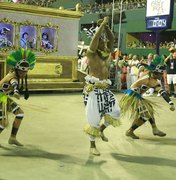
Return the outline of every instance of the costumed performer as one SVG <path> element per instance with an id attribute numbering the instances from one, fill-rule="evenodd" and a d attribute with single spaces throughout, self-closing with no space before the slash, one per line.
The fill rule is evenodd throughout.
<path id="1" fill-rule="evenodd" d="M 21 93 L 23 89 L 24 79 L 25 81 L 25 87 L 24 98 L 28 100 L 29 94 L 27 86 L 27 71 L 33 69 L 36 61 L 35 59 L 35 55 L 30 50 L 26 50 L 21 48 L 21 49 L 11 53 L 7 58 L 6 62 L 7 64 L 12 66 L 12 68 L 9 72 L 0 82 L 0 133 L 7 127 L 8 123 L 8 119 L 7 112 L 12 112 L 15 116 L 11 132 L 11 135 L 8 141 L 9 144 L 13 144 L 19 146 L 23 146 L 16 138 L 16 136 L 22 120 L 24 116 L 24 113 L 20 106 L 10 97 L 10 94 L 13 94 L 13 98 L 20 99 L 20 91 Z"/>
<path id="2" fill-rule="evenodd" d="M 161 58 L 158 55 L 149 66 L 144 64 L 138 64 L 139 69 L 144 68 L 146 69 L 144 71 L 138 80 L 131 85 L 130 89 L 128 89 L 125 93 L 125 94 L 120 101 L 121 112 L 123 115 L 128 114 L 129 116 L 133 121 L 133 122 L 129 130 L 127 130 L 126 135 L 134 139 L 139 139 L 139 137 L 134 134 L 135 130 L 142 125 L 147 121 L 149 121 L 152 127 L 153 133 L 153 134 L 162 137 L 167 135 L 163 132 L 158 129 L 155 122 L 154 114 L 155 110 L 154 111 L 153 105 L 158 105 L 150 100 L 142 98 L 142 94 L 146 92 L 149 88 L 154 88 L 154 90 L 158 92 L 170 106 L 170 110 L 172 111 L 176 110 L 173 102 L 169 97 L 167 93 L 161 86 L 159 80 L 162 78 L 165 67 L 164 65 L 160 64 L 162 62 Z"/>
<path id="3" fill-rule="evenodd" d="M 113 93 L 107 88 L 111 85 L 111 81 L 108 79 L 109 73 L 109 67 L 111 55 L 111 51 L 113 47 L 114 43 L 114 36 L 108 25 L 108 17 L 103 17 L 105 18 L 98 21 L 98 27 L 93 37 L 88 50 L 87 54 L 88 60 L 88 64 L 90 68 L 90 74 L 85 77 L 86 81 L 86 84 L 83 92 L 84 96 L 84 101 L 86 108 L 86 117 L 89 124 L 83 130 L 89 135 L 90 139 L 90 153 L 94 155 L 100 155 L 100 153 L 96 147 L 95 140 L 97 137 L 101 137 L 103 141 L 108 141 L 108 138 L 104 135 L 103 131 L 108 125 L 119 126 L 120 124 L 119 118 L 120 114 L 120 109 L 117 101 Z M 100 125 L 100 121 L 104 116 L 104 123 Z"/>

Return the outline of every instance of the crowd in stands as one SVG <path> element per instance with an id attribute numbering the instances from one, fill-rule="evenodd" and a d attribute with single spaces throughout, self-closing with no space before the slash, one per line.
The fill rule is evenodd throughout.
<path id="1" fill-rule="evenodd" d="M 48 7 L 49 5 L 54 3 L 55 2 L 57 1 L 55 0 L 0 0 L 0 2 L 11 2 L 23 4 L 32 5 L 44 7 Z"/>
<path id="2" fill-rule="evenodd" d="M 120 53 L 119 54 L 117 50 L 112 53 L 112 57 L 110 63 L 109 77 L 112 83 L 111 88 L 115 91 L 119 92 L 123 91 L 128 88 L 139 78 L 142 73 L 142 71 L 136 66 L 140 63 L 146 64 L 150 65 L 152 62 L 158 55 L 150 53 L 141 57 L 137 55 L 133 54 L 126 54 Z M 163 77 L 160 83 L 161 83 L 162 87 L 167 91 L 170 96 L 174 96 L 175 99 L 176 97 L 176 52 L 174 47 L 170 47 L 168 52 L 169 56 L 164 55 L 160 56 L 161 62 L 163 64 L 165 64 L 166 69 L 163 75 Z M 88 58 L 87 60 L 86 54 L 86 50 L 83 54 L 83 56 L 78 61 L 78 69 L 83 72 L 87 74 L 89 73 Z M 146 96 L 153 96 L 154 90 L 152 88 L 147 91 Z"/>
<path id="3" fill-rule="evenodd" d="M 84 11 L 86 13 L 100 13 L 111 12 L 113 8 L 113 6 L 112 2 L 104 3 L 98 3 L 95 1 L 96 2 L 91 4 L 86 5 L 82 5 L 82 11 Z M 122 10 L 134 9 L 146 7 L 146 0 L 123 0 L 122 6 Z M 120 2 L 119 0 L 115 0 L 114 6 L 114 10 L 120 10 L 121 7 Z"/>
<path id="4" fill-rule="evenodd" d="M 97 1 L 95 0 L 95 3 L 91 3 L 93 2 L 90 0 L 90 3 L 86 4 L 81 3 L 81 1 L 80 0 L 81 7 L 81 11 L 83 11 L 85 13 L 96 13 L 111 12 L 113 7 L 112 1 L 105 1 L 105 2 L 103 0 L 99 1 Z M 10 2 L 26 4 L 30 5 L 34 5 L 43 7 L 47 7 L 52 4 L 56 2 L 58 0 L 0 0 L 0 2 Z M 125 11 L 123 10 L 133 9 L 142 8 L 146 7 L 146 1 L 148 0 L 123 0 L 122 3 L 122 10 Z M 121 1 L 119 0 L 115 0 L 114 5 L 114 9 L 116 10 L 120 10 L 121 8 Z M 64 3 L 63 5 L 59 7 L 63 7 L 64 10 Z M 176 3 L 176 0 L 173 1 Z M 72 9 L 74 8 L 75 11 L 75 7 L 72 8 Z M 58 2 L 59 4 L 59 1 Z"/>
<path id="5" fill-rule="evenodd" d="M 128 42 L 127 44 L 127 48 L 132 49 L 146 49 L 144 48 L 149 49 L 155 49 L 156 47 L 156 43 L 153 43 L 148 41 L 144 42 L 140 41 L 131 41 L 133 42 Z M 163 41 L 165 42 L 160 42 L 160 48 L 164 48 L 169 49 L 171 47 L 175 47 L 176 49 L 176 42 L 174 41 L 169 41 L 171 42 Z"/>

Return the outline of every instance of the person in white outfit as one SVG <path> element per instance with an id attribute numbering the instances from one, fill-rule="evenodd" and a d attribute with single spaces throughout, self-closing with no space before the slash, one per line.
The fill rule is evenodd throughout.
<path id="1" fill-rule="evenodd" d="M 102 20 L 99 20 L 98 23 L 99 26 L 90 44 L 87 54 L 88 59 L 88 63 L 90 70 L 89 75 L 86 76 L 86 84 L 83 92 L 84 96 L 84 101 L 86 108 L 86 117 L 89 124 L 83 130 L 89 135 L 90 141 L 90 153 L 93 155 L 100 155 L 100 153 L 96 147 L 95 140 L 96 137 L 101 137 L 103 141 L 108 141 L 103 132 L 105 128 L 109 125 L 113 125 L 114 127 L 120 125 L 119 121 L 120 113 L 120 109 L 117 101 L 115 97 L 112 92 L 108 88 L 110 84 L 111 86 L 111 82 L 108 78 L 109 72 L 109 63 L 111 56 L 111 49 L 113 48 L 114 40 L 114 36 L 108 25 L 108 17 L 106 17 Z M 100 121 L 104 116 L 104 123 L 100 125 Z"/>
<path id="2" fill-rule="evenodd" d="M 139 71 L 137 67 L 137 65 L 139 62 L 138 58 L 137 60 L 137 55 L 133 55 L 133 57 L 131 61 L 129 63 L 130 68 L 131 66 L 130 70 L 131 82 L 132 84 L 136 81 L 138 77 L 138 73 Z"/>

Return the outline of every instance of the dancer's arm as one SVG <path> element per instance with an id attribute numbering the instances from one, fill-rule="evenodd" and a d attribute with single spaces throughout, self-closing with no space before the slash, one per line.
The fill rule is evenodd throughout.
<path id="1" fill-rule="evenodd" d="M 20 99 L 20 96 L 18 88 L 18 82 L 16 78 L 14 78 L 10 80 L 10 84 L 12 85 L 14 94 L 13 95 L 16 99 Z"/>
<path id="2" fill-rule="evenodd" d="M 166 91 L 160 87 L 155 88 L 156 91 L 158 91 L 159 94 L 160 92 L 160 94 L 163 98 L 170 106 L 170 110 L 173 111 L 175 110 L 175 106 L 174 103 L 170 98 Z"/>
<path id="3" fill-rule="evenodd" d="M 105 28 L 106 33 L 108 40 L 107 44 L 107 48 L 110 50 L 113 48 L 114 44 L 114 40 L 115 38 L 113 33 L 108 25 L 106 25 Z"/>
<path id="4" fill-rule="evenodd" d="M 105 17 L 100 25 L 100 26 L 96 32 L 90 44 L 88 52 L 95 52 L 96 51 L 98 47 L 99 39 L 101 36 L 108 21 L 108 19 L 109 18 Z"/>
<path id="5" fill-rule="evenodd" d="M 169 57 L 168 55 L 164 61 L 166 64 L 169 59 L 173 59 L 173 54 L 171 53 L 170 52 Z"/>

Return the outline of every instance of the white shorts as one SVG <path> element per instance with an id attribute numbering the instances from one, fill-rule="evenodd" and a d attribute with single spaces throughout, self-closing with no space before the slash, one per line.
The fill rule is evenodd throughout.
<path id="1" fill-rule="evenodd" d="M 167 74 L 167 83 L 169 84 L 173 84 L 171 83 L 176 84 L 176 74 Z"/>
<path id="2" fill-rule="evenodd" d="M 116 99 L 112 92 L 108 90 L 106 90 L 108 91 L 99 89 L 89 93 L 89 94 L 86 101 L 86 115 L 88 122 L 92 128 L 93 127 L 99 128 L 101 119 L 105 115 L 109 115 L 114 119 L 118 121 L 120 116 L 120 108 Z"/>
<path id="3" fill-rule="evenodd" d="M 84 98 L 84 102 L 86 106 L 86 115 L 88 122 L 89 123 L 91 127 L 99 128 L 100 126 L 100 122 L 103 116 L 108 115 L 114 119 L 115 121 L 117 120 L 118 122 L 120 115 L 120 108 L 118 102 L 115 97 L 113 93 L 108 89 L 100 89 L 96 88 L 88 93 L 85 92 L 85 88 L 83 92 Z M 94 85 L 95 84 L 111 84 L 111 82 L 109 79 L 105 80 L 99 80 L 98 78 L 88 75 L 85 78 L 87 83 L 90 84 Z M 108 125 L 108 124 L 109 123 L 105 124 Z"/>

